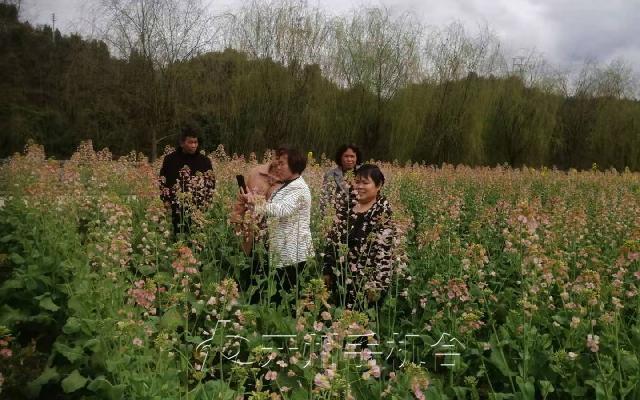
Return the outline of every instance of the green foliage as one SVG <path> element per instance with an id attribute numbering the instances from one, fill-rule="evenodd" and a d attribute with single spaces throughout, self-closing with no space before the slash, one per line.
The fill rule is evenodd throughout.
<path id="1" fill-rule="evenodd" d="M 66 165 L 47 160 L 41 148 L 32 144 L 26 154 L 13 157 L 0 169 L 2 197 L 0 218 L 0 366 L 2 395 L 9 398 L 209 398 L 232 399 L 242 396 L 259 399 L 278 392 L 284 398 L 421 398 L 438 399 L 637 398 L 640 390 L 638 295 L 640 240 L 639 173 L 590 170 L 586 172 L 503 168 L 434 167 L 381 164 L 389 178 L 384 189 L 394 208 L 394 220 L 403 231 L 398 259 L 406 262 L 406 277 L 397 276 L 382 306 L 354 313 L 332 303 L 316 265 L 320 257 L 325 218 L 314 204 L 312 229 L 318 245 L 317 256 L 300 274 L 301 290 L 281 294 L 284 300 L 280 306 L 270 303 L 265 294 L 278 290 L 274 274 L 257 270 L 259 262 L 243 253 L 233 227 L 226 222 L 236 194 L 233 176 L 253 165 L 217 152 L 214 158 L 219 186 L 210 206 L 189 237 L 170 240 L 168 216 L 159 199 L 154 165 L 126 159 L 114 161 L 84 145 Z M 344 354 L 351 334 L 369 331 L 376 333 L 378 355 L 366 361 Z M 311 162 L 304 175 L 317 194 L 325 167 Z M 456 337 L 458 354 L 437 355 L 444 333 Z M 332 342 L 319 342 L 319 336 L 333 337 Z"/>
<path id="2" fill-rule="evenodd" d="M 182 122 L 194 120 L 202 127 L 205 147 L 212 149 L 220 143 L 232 152 L 263 151 L 280 143 L 296 145 L 319 154 L 332 154 L 339 143 L 352 141 L 361 145 L 367 158 L 392 160 L 475 165 L 550 166 L 587 169 L 595 162 L 602 168 L 640 169 L 640 105 L 639 101 L 583 95 L 564 97 L 544 88 L 526 87 L 519 77 L 496 78 L 480 77 L 473 72 L 463 79 L 406 85 L 384 97 L 361 82 L 342 88 L 326 78 L 318 65 L 301 65 L 295 61 L 285 66 L 270 59 L 253 59 L 235 50 L 208 53 L 158 69 L 139 55 L 133 54 L 126 61 L 113 58 L 103 42 L 86 40 L 76 35 L 51 37 L 50 28 L 34 28 L 17 20 L 12 7 L 3 4 L 0 37 L 0 130 L 0 158 L 21 150 L 30 138 L 45 146 L 48 153 L 57 157 L 68 157 L 79 141 L 89 139 L 99 148 L 108 147 L 116 154 L 125 154 L 132 150 L 155 156 L 166 145 L 174 144 Z"/>

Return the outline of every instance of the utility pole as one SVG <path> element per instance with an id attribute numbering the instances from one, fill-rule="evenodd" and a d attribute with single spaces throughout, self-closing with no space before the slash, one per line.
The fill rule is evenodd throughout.
<path id="1" fill-rule="evenodd" d="M 523 75 L 524 63 L 524 58 L 523 56 L 519 56 L 517 57 L 513 57 L 512 60 L 512 71 L 517 71 L 520 77 L 524 76 Z"/>
<path id="2" fill-rule="evenodd" d="M 56 20 L 55 13 L 53 13 L 51 14 L 52 22 L 52 41 L 55 42 L 55 24 Z"/>

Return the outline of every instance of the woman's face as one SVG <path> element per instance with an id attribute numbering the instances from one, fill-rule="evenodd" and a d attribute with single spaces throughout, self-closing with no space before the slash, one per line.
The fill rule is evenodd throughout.
<path id="1" fill-rule="evenodd" d="M 281 180 L 288 180 L 293 179 L 294 175 L 290 169 L 288 163 L 288 154 L 284 154 L 276 158 L 275 165 L 275 175 Z"/>
<path id="2" fill-rule="evenodd" d="M 355 166 L 357 161 L 357 156 L 355 152 L 350 148 L 349 148 L 344 152 L 342 153 L 341 158 L 341 168 L 345 171 L 354 169 Z"/>
<path id="3" fill-rule="evenodd" d="M 381 186 L 376 186 L 374 181 L 369 177 L 356 176 L 355 181 L 354 187 L 356 191 L 357 195 L 357 199 L 359 203 L 364 204 L 368 204 L 376 199 L 380 191 Z"/>

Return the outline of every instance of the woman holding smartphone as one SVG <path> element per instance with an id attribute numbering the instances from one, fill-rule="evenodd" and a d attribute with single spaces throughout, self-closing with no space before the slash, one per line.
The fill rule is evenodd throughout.
<path id="1" fill-rule="evenodd" d="M 258 197 L 269 198 L 272 192 L 278 189 L 281 184 L 278 178 L 274 175 L 275 167 L 275 163 L 271 162 L 253 167 L 249 172 L 245 183 L 244 175 L 236 175 L 236 179 L 239 187 L 239 193 L 238 198 L 232 209 L 230 221 L 235 227 L 236 234 L 242 237 L 242 247 L 246 255 L 250 255 L 255 245 L 255 241 L 261 239 L 266 229 L 264 218 L 255 219 L 251 217 L 247 218 L 247 205 L 243 196 L 250 189 L 254 197 Z"/>
<path id="2" fill-rule="evenodd" d="M 274 172 L 282 184 L 277 190 L 273 191 L 268 201 L 261 201 L 250 189 L 242 196 L 249 207 L 253 207 L 256 213 L 267 217 L 269 252 L 269 268 L 275 268 L 275 274 L 281 289 L 289 293 L 293 288 L 297 295 L 298 285 L 298 274 L 304 267 L 308 258 L 314 256 L 310 226 L 311 204 L 311 194 L 308 186 L 301 175 L 306 167 L 308 157 L 298 150 L 287 148 L 276 149 L 276 158 Z M 276 293 L 273 301 L 280 304 L 281 298 L 280 293 Z"/>

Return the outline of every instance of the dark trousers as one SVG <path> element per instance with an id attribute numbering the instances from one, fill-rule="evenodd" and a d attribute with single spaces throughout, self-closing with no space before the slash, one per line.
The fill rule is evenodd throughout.
<path id="1" fill-rule="evenodd" d="M 358 304 L 357 308 L 361 308 L 365 305 L 363 299 L 356 299 L 356 297 L 362 290 L 357 287 L 361 288 L 363 286 L 362 282 L 358 282 L 358 286 L 353 283 L 346 284 L 346 286 L 342 289 L 345 290 L 344 297 L 344 305 L 346 308 L 353 309 Z M 336 276 L 332 270 L 325 268 L 325 274 L 329 275 L 331 284 L 328 288 L 330 295 L 329 301 L 331 304 L 338 305 L 342 302 L 342 294 L 339 286 L 340 284 Z M 376 301 L 372 302 L 367 301 L 367 308 L 380 308 L 383 304 L 388 290 L 384 290 L 380 292 L 380 296 Z M 353 279 L 358 279 L 354 277 Z"/>
<path id="2" fill-rule="evenodd" d="M 302 262 L 290 265 L 275 269 L 275 276 L 276 292 L 270 300 L 277 305 L 282 304 L 282 299 L 281 290 L 295 295 L 298 290 L 298 279 L 299 273 L 306 266 L 306 262 Z"/>

